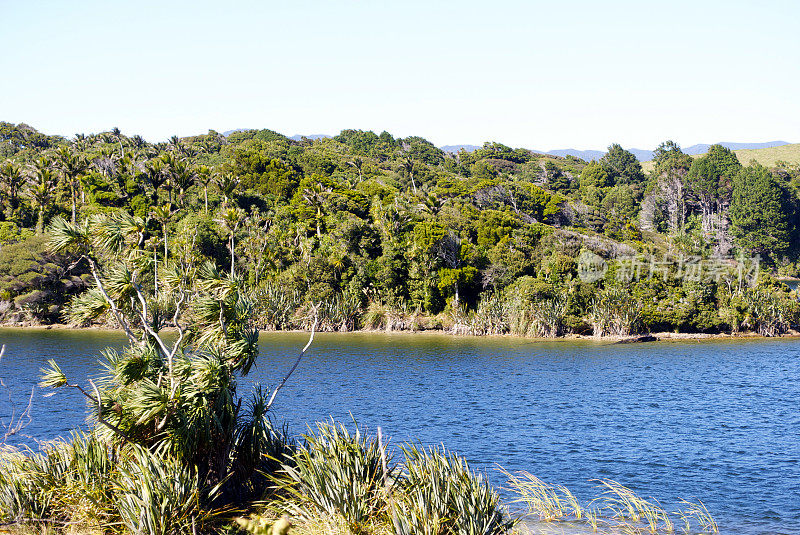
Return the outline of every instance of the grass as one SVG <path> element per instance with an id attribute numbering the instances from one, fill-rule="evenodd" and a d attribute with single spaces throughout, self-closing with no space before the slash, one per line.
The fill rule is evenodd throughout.
<path id="1" fill-rule="evenodd" d="M 568 489 L 559 485 L 551 485 L 526 472 L 511 473 L 501 469 L 508 481 L 508 489 L 518 497 L 513 502 L 525 505 L 525 516 L 536 519 L 541 522 L 556 524 L 569 524 L 575 533 L 589 533 L 641 535 L 672 534 L 676 532 L 676 522 L 680 520 L 685 534 L 715 534 L 719 531 L 716 523 L 702 502 L 680 501 L 683 508 L 670 514 L 653 498 L 646 499 L 638 495 L 631 489 L 613 480 L 598 480 L 599 495 L 587 505 L 582 505 Z"/>

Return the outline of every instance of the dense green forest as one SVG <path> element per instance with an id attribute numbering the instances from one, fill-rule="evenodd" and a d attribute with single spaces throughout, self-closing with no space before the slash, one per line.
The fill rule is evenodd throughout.
<path id="1" fill-rule="evenodd" d="M 50 235 L 55 227 L 109 225 L 132 230 L 143 266 L 138 283 L 156 291 L 177 263 L 185 269 L 211 263 L 243 280 L 255 304 L 254 320 L 261 329 L 309 328 L 315 315 L 322 330 L 386 329 L 391 330 L 444 329 L 463 334 L 518 334 L 547 337 L 568 334 L 622 335 L 648 331 L 785 333 L 799 321 L 796 295 L 777 278 L 799 275 L 800 167 L 784 165 L 769 169 L 754 163 L 743 167 L 731 151 L 715 144 L 705 155 L 692 159 L 670 140 L 657 148 L 652 172 L 645 173 L 635 157 L 615 143 L 599 162 L 550 156 L 489 141 L 473 152 L 446 153 L 421 137 L 396 138 L 387 132 L 345 130 L 333 138 L 294 140 L 270 130 L 237 131 L 226 137 L 216 132 L 154 144 L 117 130 L 67 138 L 46 135 L 25 124 L 0 123 L 0 318 L 7 323 L 115 323 L 109 308 L 84 313 L 96 291 L 89 265 L 78 249 L 53 250 Z M 586 276 L 586 262 L 601 269 Z M 112 257 L 95 259 L 111 268 Z"/>

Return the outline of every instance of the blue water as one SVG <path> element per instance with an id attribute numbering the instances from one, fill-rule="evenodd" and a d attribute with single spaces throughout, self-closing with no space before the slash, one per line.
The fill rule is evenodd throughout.
<path id="1" fill-rule="evenodd" d="M 331 417 L 348 423 L 352 418 L 373 431 L 378 425 L 395 443 L 415 438 L 424 444 L 442 443 L 466 456 L 473 466 L 485 469 L 494 482 L 503 483 L 494 464 L 513 470 L 528 470 L 547 482 L 565 485 L 586 501 L 599 494 L 593 478 L 612 478 L 673 510 L 680 498 L 700 498 L 727 534 L 800 534 L 800 340 L 687 341 L 624 345 L 564 341 L 545 343 L 514 339 L 459 338 L 436 335 L 385 335 L 357 334 L 317 335 L 315 343 L 274 404 L 275 418 L 286 421 L 294 432 L 303 432 L 307 423 Z M 39 367 L 49 358 L 56 358 L 67 375 L 81 380 L 98 369 L 94 359 L 101 347 L 123 343 L 116 333 L 1 330 L 0 341 L 9 346 L 0 371 L 14 398 L 24 405 Z M 36 439 L 51 439 L 84 422 L 85 404 L 75 392 L 61 392 L 47 399 L 37 389 L 32 422 L 24 431 Z M 274 386 L 288 369 L 307 336 L 299 334 L 262 335 L 262 353 L 257 368 L 246 381 Z M 0 412 L 7 415 L 7 402 Z"/>

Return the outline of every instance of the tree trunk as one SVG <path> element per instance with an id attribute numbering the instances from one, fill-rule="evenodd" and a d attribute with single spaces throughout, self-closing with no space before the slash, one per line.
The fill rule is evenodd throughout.
<path id="1" fill-rule="evenodd" d="M 76 201 L 77 193 L 73 184 L 70 189 L 71 189 L 71 223 L 74 225 L 76 222 Z"/>
<path id="2" fill-rule="evenodd" d="M 168 257 L 168 252 L 167 231 L 167 227 L 165 222 L 162 226 L 163 230 L 164 245 L 164 249 L 165 263 Z"/>
<path id="3" fill-rule="evenodd" d="M 230 243 L 231 261 L 231 266 L 230 271 L 232 276 L 234 274 L 235 262 L 234 236 L 232 232 L 231 235 L 229 242 Z"/>

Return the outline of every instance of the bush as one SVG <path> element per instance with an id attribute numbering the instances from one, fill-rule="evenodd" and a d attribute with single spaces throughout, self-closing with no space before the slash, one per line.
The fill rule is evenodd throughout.
<path id="1" fill-rule="evenodd" d="M 305 444 L 299 445 L 293 455 L 286 457 L 278 475 L 274 479 L 278 491 L 283 494 L 279 506 L 295 515 L 308 519 L 323 514 L 340 517 L 356 532 L 385 510 L 381 451 L 375 439 L 364 436 L 357 427 L 352 435 L 342 424 L 330 423 L 317 423 L 317 429 L 305 436 Z"/>
<path id="2" fill-rule="evenodd" d="M 405 457 L 404 472 L 394 504 L 393 515 L 394 530 L 397 535 L 433 534 L 442 535 L 471 535 L 475 534 L 490 535 L 506 533 L 512 528 L 515 522 L 506 519 L 497 494 L 481 475 L 471 470 L 465 459 L 438 447 L 427 449 L 409 446 L 402 448 Z"/>

